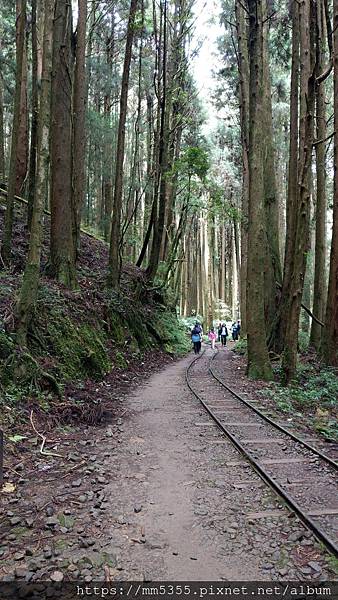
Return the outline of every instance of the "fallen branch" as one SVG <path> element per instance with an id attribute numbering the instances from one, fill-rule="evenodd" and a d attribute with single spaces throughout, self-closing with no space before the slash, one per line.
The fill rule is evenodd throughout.
<path id="1" fill-rule="evenodd" d="M 31 410 L 30 416 L 30 420 L 32 427 L 34 431 L 42 440 L 42 442 L 40 448 L 40 453 L 44 456 L 51 456 L 56 457 L 63 458 L 63 456 L 56 453 L 49 452 L 45 452 L 44 449 L 45 444 L 47 439 L 44 435 L 38 432 L 34 424 L 33 419 L 33 410 Z"/>

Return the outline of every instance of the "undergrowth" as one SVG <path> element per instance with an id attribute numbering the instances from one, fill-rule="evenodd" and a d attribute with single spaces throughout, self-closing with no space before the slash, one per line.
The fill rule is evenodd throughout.
<path id="1" fill-rule="evenodd" d="M 297 416 L 306 416 L 312 423 L 313 428 L 324 435 L 327 439 L 334 440 L 338 440 L 337 412 L 338 406 L 338 374 L 334 370 L 327 368 L 322 368 L 306 363 L 300 363 L 295 381 L 288 387 L 284 387 L 279 383 L 272 383 L 269 388 L 261 391 L 264 396 L 272 399 L 278 409 L 286 413 L 293 414 Z M 279 368 L 276 368 L 276 374 L 278 375 Z"/>

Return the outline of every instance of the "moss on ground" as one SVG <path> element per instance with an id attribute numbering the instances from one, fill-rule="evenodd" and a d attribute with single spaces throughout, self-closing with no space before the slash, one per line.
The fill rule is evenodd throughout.
<path id="1" fill-rule="evenodd" d="M 0 385 L 7 403 L 33 396 L 41 400 L 40 405 L 48 407 L 48 401 L 44 403 L 44 394 L 55 393 L 61 397 L 64 383 L 83 380 L 87 378 L 100 380 L 111 370 L 113 362 L 118 369 L 128 369 L 128 354 L 139 354 L 140 358 L 144 352 L 159 347 L 174 356 L 181 356 L 190 350 L 190 341 L 183 324 L 178 319 L 174 311 L 134 302 L 120 295 L 104 293 L 95 311 L 92 305 L 85 305 L 80 295 L 69 296 L 58 293 L 51 287 L 43 285 L 40 291 L 38 309 L 33 328 L 29 333 L 29 349 L 18 348 L 15 344 L 15 334 L 0 333 Z"/>

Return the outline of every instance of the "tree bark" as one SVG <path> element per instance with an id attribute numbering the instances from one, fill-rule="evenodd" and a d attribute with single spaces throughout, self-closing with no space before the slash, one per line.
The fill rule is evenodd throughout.
<path id="1" fill-rule="evenodd" d="M 285 342 L 282 363 L 285 383 L 288 384 L 295 376 L 297 363 L 298 331 L 301 306 L 305 275 L 307 250 L 309 245 L 309 228 L 311 201 L 311 173 L 313 138 L 315 85 L 314 26 L 314 5 L 312 0 L 302 0 L 299 5 L 300 41 L 300 63 L 301 67 L 300 80 L 300 110 L 299 133 L 299 151 L 298 202 L 295 213 L 296 229 L 294 241 L 292 267 L 290 278 L 289 298 L 285 332 Z"/>
<path id="2" fill-rule="evenodd" d="M 247 296 L 247 324 L 248 346 L 248 374 L 250 378 L 270 380 L 272 376 L 272 372 L 266 342 L 266 333 L 264 309 L 264 271 L 266 240 L 264 200 L 263 134 L 263 110 L 264 106 L 263 93 L 263 9 L 261 0 L 248 0 L 250 29 L 249 55 L 250 59 L 250 98 L 249 161 L 249 212 L 248 245 Z"/>
<path id="3" fill-rule="evenodd" d="M 320 321 L 324 321 L 326 294 L 326 213 L 327 209 L 326 190 L 326 145 L 324 141 L 323 143 L 316 145 L 316 200 L 315 213 L 316 217 L 315 256 L 315 266 L 313 300 L 313 311 Z M 323 70 L 325 63 L 326 54 L 325 49 L 325 10 L 322 0 L 319 0 L 317 4 L 317 58 L 316 73 L 317 78 Z M 327 137 L 325 84 L 323 82 L 316 85 L 316 136 L 317 140 L 323 140 Z M 322 328 L 312 319 L 310 341 L 310 345 L 318 351 L 320 350 Z"/>
<path id="4" fill-rule="evenodd" d="M 334 49 L 333 53 L 334 71 L 334 129 L 335 133 L 334 138 L 334 186 L 333 209 L 333 222 L 329 278 L 325 325 L 325 333 L 323 337 L 322 352 L 322 356 L 325 363 L 337 367 L 338 365 L 338 0 L 334 0 L 333 7 L 333 42 Z"/>
<path id="5" fill-rule="evenodd" d="M 264 148 L 263 152 L 265 213 L 266 223 L 267 245 L 264 278 L 266 331 L 268 338 L 271 332 L 277 309 L 278 296 L 276 282 L 280 282 L 282 278 L 281 263 L 279 249 L 279 211 L 276 179 L 274 137 L 272 117 L 271 82 L 270 73 L 268 40 L 269 30 L 269 25 L 267 5 L 267 0 L 263 0 L 263 91 L 264 95 L 263 118 L 263 124 Z"/>
<path id="6" fill-rule="evenodd" d="M 11 255 L 14 207 L 14 198 L 18 185 L 18 163 L 17 158 L 19 138 L 21 98 L 22 88 L 22 72 L 24 60 L 25 45 L 26 13 L 26 0 L 17 0 L 16 5 L 16 76 L 14 105 L 12 131 L 10 161 L 7 199 L 1 255 L 6 266 L 10 263 Z"/>
<path id="7" fill-rule="evenodd" d="M 125 127 L 126 123 L 128 94 L 130 67 L 132 51 L 132 47 L 135 30 L 135 21 L 138 4 L 138 0 L 131 0 L 127 32 L 127 36 L 122 80 L 120 102 L 120 109 L 116 158 L 116 165 L 114 189 L 113 214 L 111 231 L 110 248 L 108 284 L 115 289 L 119 286 L 120 272 L 121 268 L 120 247 L 121 221 L 122 211 L 123 185 L 123 172 L 125 148 Z"/>
<path id="8" fill-rule="evenodd" d="M 41 93 L 40 109 L 38 116 L 37 149 L 37 160 L 36 181 L 28 255 L 18 302 L 16 310 L 17 326 L 17 340 L 19 345 L 27 346 L 27 333 L 35 312 L 38 292 L 43 226 L 43 218 L 48 181 L 49 149 L 50 105 L 51 72 L 52 58 L 52 33 L 54 0 L 45 0 L 44 27 L 43 56 Z"/>
<path id="9" fill-rule="evenodd" d="M 38 0 L 32 0 L 32 7 L 31 12 L 32 16 L 31 27 L 32 64 L 32 108 L 31 125 L 30 148 L 29 163 L 28 186 L 28 192 L 27 197 L 28 201 L 27 220 L 28 229 L 30 230 L 31 225 L 36 179 L 37 138 L 37 128 L 39 104 L 38 77 L 38 48 L 37 25 L 37 6 Z"/>
<path id="10" fill-rule="evenodd" d="M 0 74 L 0 181 L 3 181 L 5 178 L 5 146 L 4 125 L 4 115 L 3 92 L 3 80 L 1 72 Z"/>
<path id="11" fill-rule="evenodd" d="M 72 88 L 73 64 L 72 41 L 72 9 L 68 0 L 56 0 L 53 27 L 52 93 L 51 102 L 51 235 L 50 262 L 47 269 L 49 274 L 67 287 L 72 288 L 76 286 L 75 256 L 72 232 L 72 210 L 71 206 L 72 188 Z"/>
<path id="12" fill-rule="evenodd" d="M 73 180 L 72 191 L 73 239 L 75 256 L 77 256 L 79 250 L 80 238 L 81 214 L 84 202 L 85 190 L 85 165 L 87 141 L 86 122 L 87 91 L 86 70 L 85 58 L 86 46 L 87 0 L 78 0 L 78 18 L 76 42 L 74 82 L 73 109 Z"/>
<path id="13" fill-rule="evenodd" d="M 241 132 L 242 158 L 242 209 L 241 232 L 241 262 L 240 287 L 241 335 L 245 337 L 247 332 L 247 313 L 246 309 L 247 301 L 247 265 L 248 243 L 248 212 L 249 190 L 249 171 L 248 156 L 249 134 L 249 64 L 246 16 L 244 8 L 239 2 L 235 2 L 237 35 L 238 43 L 238 60 L 240 91 L 240 110 Z"/>
<path id="14" fill-rule="evenodd" d="M 291 6 L 292 14 L 292 56 L 291 79 L 290 102 L 290 141 L 289 150 L 288 183 L 286 214 L 286 229 L 285 252 L 283 278 L 280 302 L 279 307 L 269 340 L 269 346 L 275 353 L 280 354 L 284 348 L 285 332 L 290 294 L 290 283 L 293 260 L 296 224 L 296 212 L 298 204 L 298 148 L 299 142 L 298 138 L 299 134 L 298 129 L 299 107 L 299 73 L 300 65 L 299 46 L 300 42 L 299 23 L 299 7 L 298 2 L 292 2 Z"/>

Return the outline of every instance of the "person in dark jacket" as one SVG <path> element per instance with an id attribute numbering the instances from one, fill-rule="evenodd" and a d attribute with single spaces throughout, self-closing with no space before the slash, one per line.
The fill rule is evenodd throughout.
<path id="1" fill-rule="evenodd" d="M 226 346 L 226 343 L 228 335 L 228 331 L 225 323 L 222 323 L 221 328 L 221 338 L 222 346 Z"/>
<path id="2" fill-rule="evenodd" d="M 191 337 L 193 344 L 195 354 L 199 354 L 201 349 L 202 333 L 202 328 L 198 322 L 196 320 L 196 323 L 191 333 Z"/>

